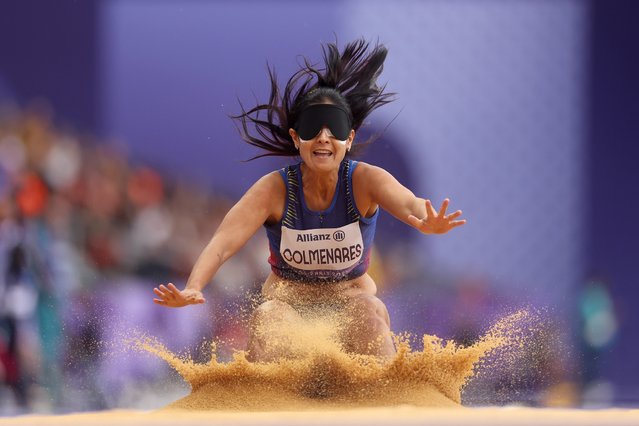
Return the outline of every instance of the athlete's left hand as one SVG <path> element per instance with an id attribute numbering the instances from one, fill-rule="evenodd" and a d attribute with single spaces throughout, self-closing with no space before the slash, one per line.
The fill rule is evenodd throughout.
<path id="1" fill-rule="evenodd" d="M 462 210 L 458 210 L 452 214 L 446 215 L 446 211 L 448 207 L 450 200 L 445 198 L 438 213 L 433 207 L 430 200 L 425 199 L 426 215 L 422 220 L 413 215 L 408 216 L 408 223 L 423 233 L 428 234 L 443 234 L 458 226 L 464 225 L 467 220 L 454 220 L 462 214 Z"/>

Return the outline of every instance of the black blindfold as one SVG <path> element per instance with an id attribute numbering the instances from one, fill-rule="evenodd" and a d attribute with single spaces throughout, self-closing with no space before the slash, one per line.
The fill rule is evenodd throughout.
<path id="1" fill-rule="evenodd" d="M 333 136 L 342 141 L 347 140 L 351 129 L 351 123 L 347 112 L 339 106 L 331 104 L 318 104 L 310 106 L 301 112 L 299 117 L 295 125 L 295 129 L 302 140 L 311 140 L 319 133 L 324 126 L 328 127 Z"/>

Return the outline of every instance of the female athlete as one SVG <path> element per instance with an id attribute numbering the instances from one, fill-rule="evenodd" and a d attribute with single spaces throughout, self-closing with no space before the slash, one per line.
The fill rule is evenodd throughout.
<path id="1" fill-rule="evenodd" d="M 335 43 L 324 46 L 324 68 L 317 68 L 308 61 L 289 79 L 282 96 L 274 73 L 269 69 L 271 92 L 269 100 L 235 117 L 240 123 L 240 133 L 245 141 L 266 151 L 262 156 L 275 155 L 299 158 L 299 162 L 268 174 L 259 179 L 230 210 L 196 262 L 185 287 L 181 290 L 171 283 L 154 288 L 154 302 L 165 307 L 179 307 L 206 302 L 202 292 L 223 263 L 236 253 L 261 227 L 265 228 L 269 242 L 271 271 L 261 289 L 265 300 L 253 313 L 247 355 L 253 362 L 266 362 L 291 355 L 274 335 L 317 310 L 336 312 L 342 319 L 338 337 L 344 350 L 351 353 L 391 357 L 396 351 L 391 337 L 389 314 L 384 304 L 376 295 L 376 284 L 367 272 L 379 208 L 384 209 L 399 220 L 425 234 L 443 234 L 467 222 L 458 219 L 462 211 L 447 214 L 448 198 L 437 211 L 428 199 L 418 198 L 384 169 L 351 159 L 360 144 L 354 144 L 356 133 L 368 115 L 375 109 L 391 101 L 392 95 L 376 84 L 388 51 L 383 45 L 372 46 L 362 39 L 348 44 L 340 53 Z"/>

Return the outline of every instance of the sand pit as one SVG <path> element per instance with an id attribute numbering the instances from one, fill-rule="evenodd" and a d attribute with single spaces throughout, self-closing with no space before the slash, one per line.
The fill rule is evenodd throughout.
<path id="1" fill-rule="evenodd" d="M 57 416 L 28 416 L 0 419 L 0 425 L 25 425 L 29 424 L 64 425 L 150 425 L 158 426 L 165 425 L 258 425 L 286 426 L 291 425 L 360 425 L 364 426 L 413 425 L 427 425 L 431 426 L 446 425 L 533 425 L 537 426 L 554 425 L 578 425 L 582 426 L 607 425 L 639 425 L 639 410 L 608 409 L 604 410 L 570 410 L 519 408 L 442 408 L 438 409 L 401 406 L 402 407 L 341 410 L 262 412 L 223 412 L 179 411 L 146 413 L 134 411 L 116 411 Z"/>
<path id="2" fill-rule="evenodd" d="M 135 348 L 162 358 L 170 365 L 191 385 L 192 393 L 154 412 L 126 411 L 113 411 L 53 416 L 34 415 L 0 419 L 0 425 L 46 424 L 51 425 L 210 425 L 361 425 L 567 425 L 639 425 L 639 410 L 608 409 L 604 410 L 547 409 L 490 407 L 486 408 L 467 408 L 460 404 L 463 387 L 485 355 L 499 348 L 522 346 L 522 330 L 530 326 L 528 312 L 518 312 L 497 323 L 475 345 L 461 348 L 452 342 L 445 342 L 433 336 L 424 336 L 422 350 L 412 350 L 405 339 L 398 338 L 398 353 L 394 358 L 383 360 L 373 357 L 357 356 L 343 352 L 330 338 L 329 327 L 305 328 L 300 335 L 310 339 L 302 347 L 307 348 L 294 357 L 270 363 L 248 363 L 244 352 L 237 352 L 231 362 L 217 362 L 215 345 L 210 346 L 211 360 L 206 363 L 197 363 L 169 352 L 158 342 L 150 338 L 135 338 Z"/>
<path id="3" fill-rule="evenodd" d="M 336 326 L 324 317 L 298 324 L 283 334 L 289 356 L 273 362 L 252 363 L 247 360 L 245 352 L 237 351 L 230 362 L 218 362 L 216 355 L 216 344 L 210 346 L 210 362 L 198 363 L 170 352 L 159 342 L 150 337 L 133 339 L 132 344 L 137 349 L 160 357 L 179 373 L 192 389 L 189 395 L 167 406 L 165 410 L 178 409 L 192 411 L 208 410 L 253 412 L 277 411 L 330 410 L 402 406 L 449 408 L 460 407 L 463 388 L 484 356 L 499 348 L 517 347 L 522 336 L 521 326 L 531 317 L 527 311 L 520 311 L 501 320 L 473 345 L 464 347 L 427 335 L 422 336 L 421 350 L 412 350 L 409 336 L 396 336 L 397 353 L 391 358 L 346 353 L 335 337 Z"/>

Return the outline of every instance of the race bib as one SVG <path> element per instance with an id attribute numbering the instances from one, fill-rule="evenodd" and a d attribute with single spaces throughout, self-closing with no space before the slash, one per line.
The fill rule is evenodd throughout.
<path id="1" fill-rule="evenodd" d="M 295 230 L 282 226 L 280 249 L 280 253 L 288 265 L 303 270 L 344 270 L 356 265 L 363 257 L 363 241 L 358 221 L 348 225 L 338 228 L 331 228 L 304 230 Z"/>

